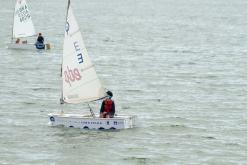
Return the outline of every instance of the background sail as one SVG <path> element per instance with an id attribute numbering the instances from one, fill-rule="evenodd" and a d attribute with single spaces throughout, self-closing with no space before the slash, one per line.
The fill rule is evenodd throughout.
<path id="1" fill-rule="evenodd" d="M 75 103 L 86 102 L 96 100 L 106 96 L 105 91 L 100 82 L 97 76 L 93 65 L 89 57 L 86 49 L 82 39 L 81 33 L 79 27 L 75 18 L 71 7 L 69 5 L 68 9 L 67 18 L 65 29 L 65 33 L 63 49 L 63 62 L 62 67 L 63 89 L 63 98 L 64 102 L 69 103 Z"/>
<path id="2" fill-rule="evenodd" d="M 36 34 L 35 31 L 34 26 L 32 21 L 30 12 L 26 3 L 26 0 L 17 0 L 16 3 L 14 16 L 13 31 L 13 38 L 18 38 L 32 36 Z"/>

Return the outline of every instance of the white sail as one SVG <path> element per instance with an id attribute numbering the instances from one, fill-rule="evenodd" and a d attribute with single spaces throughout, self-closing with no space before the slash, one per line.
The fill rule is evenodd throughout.
<path id="1" fill-rule="evenodd" d="M 32 36 L 36 34 L 35 31 L 34 26 L 32 21 L 30 12 L 26 3 L 26 0 L 17 0 L 16 3 L 14 15 L 13 32 L 13 38 L 18 38 Z"/>
<path id="2" fill-rule="evenodd" d="M 98 78 L 94 67 L 89 57 L 82 38 L 80 30 L 69 3 L 68 7 L 66 24 L 65 29 L 65 33 L 63 49 L 62 77 L 63 81 L 63 89 L 62 93 L 63 101 L 67 103 L 74 103 L 87 102 L 99 99 L 106 96 L 105 91 L 100 82 Z"/>

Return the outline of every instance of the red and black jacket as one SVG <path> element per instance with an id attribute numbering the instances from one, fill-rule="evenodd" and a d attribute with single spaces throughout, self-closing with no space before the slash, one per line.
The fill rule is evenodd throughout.
<path id="1" fill-rule="evenodd" d="M 100 111 L 100 113 L 107 112 L 107 114 L 111 115 L 109 116 L 114 116 L 115 112 L 115 104 L 113 100 L 109 99 L 105 99 L 102 103 Z"/>

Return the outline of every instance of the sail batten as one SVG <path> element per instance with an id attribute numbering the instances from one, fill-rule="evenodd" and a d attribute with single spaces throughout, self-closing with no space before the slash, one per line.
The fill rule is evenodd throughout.
<path id="1" fill-rule="evenodd" d="M 106 97 L 104 96 L 105 97 L 97 98 L 89 98 L 82 100 L 84 99 L 73 99 L 75 100 L 71 99 L 68 103 L 65 99 L 64 102 L 64 103 L 69 104 L 78 104 L 83 102 L 87 103 L 95 101 L 100 100 Z"/>
<path id="2" fill-rule="evenodd" d="M 80 84 L 80 85 L 76 87 L 71 89 L 71 90 L 68 91 L 68 94 L 74 92 L 72 91 L 78 90 L 76 89 L 80 87 L 80 86 L 84 86 L 88 84 L 90 84 L 95 81 L 98 81 L 98 78 L 94 78 L 96 79 L 93 79 L 89 81 L 85 82 L 82 84 Z"/>
<path id="3" fill-rule="evenodd" d="M 71 34 L 70 33 L 70 37 L 72 37 L 78 33 L 82 33 L 80 31 L 80 29 L 78 29 L 78 30 L 74 32 Z M 81 35 L 82 34 L 80 34 L 80 35 Z"/>
<path id="4" fill-rule="evenodd" d="M 62 96 L 65 103 L 77 103 L 94 101 L 102 98 L 106 96 L 105 90 L 97 76 L 94 66 L 91 61 L 89 57 L 85 46 L 83 42 L 82 36 L 78 25 L 73 13 L 73 12 L 69 2 L 68 7 L 64 38 L 63 52 L 62 73 Z"/>
<path id="5" fill-rule="evenodd" d="M 16 3 L 14 15 L 13 29 L 13 38 L 20 38 L 33 36 L 36 34 L 34 26 L 32 20 L 30 12 L 27 5 L 26 0 L 17 0 Z"/>

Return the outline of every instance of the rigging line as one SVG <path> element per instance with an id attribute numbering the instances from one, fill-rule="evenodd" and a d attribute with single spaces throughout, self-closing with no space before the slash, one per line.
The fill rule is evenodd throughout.
<path id="1" fill-rule="evenodd" d="M 96 117 L 92 109 L 89 104 L 90 103 L 87 103 L 91 114 L 94 119 Z"/>
<path id="2" fill-rule="evenodd" d="M 69 36 L 70 38 L 74 36 L 76 33 L 80 32 L 80 28 L 77 28 L 79 29 L 74 32 L 69 34 Z"/>
<path id="3" fill-rule="evenodd" d="M 82 99 L 73 99 L 73 101 L 71 102 L 67 102 L 65 99 L 64 103 L 69 104 L 74 104 L 87 103 L 97 101 L 102 99 L 106 97 L 105 95 L 104 97 L 100 98 L 101 99 L 93 97 L 86 99 L 80 100 Z"/>
<path id="4" fill-rule="evenodd" d="M 11 37 L 14 39 L 15 38 L 23 38 L 32 37 L 36 36 L 36 34 L 32 34 L 34 35 L 25 36 L 13 37 L 15 36 Z M 25 35 L 23 33 L 21 34 L 17 34 L 20 35 Z"/>
<path id="5" fill-rule="evenodd" d="M 64 102 L 63 101 L 63 104 L 60 104 L 61 108 L 60 114 L 62 114 L 60 115 L 64 114 L 64 109 L 63 111 L 64 104 L 63 106 Z"/>

